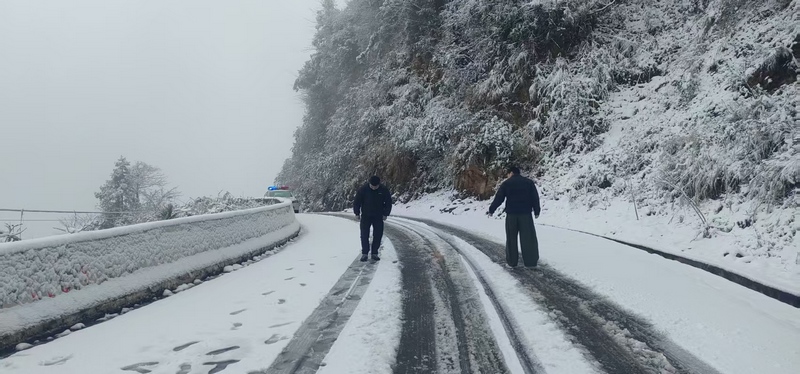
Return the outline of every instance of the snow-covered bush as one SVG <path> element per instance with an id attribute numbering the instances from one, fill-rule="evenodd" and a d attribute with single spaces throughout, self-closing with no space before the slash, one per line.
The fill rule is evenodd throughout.
<path id="1" fill-rule="evenodd" d="M 160 212 L 161 219 L 168 219 L 218 213 L 255 208 L 273 204 L 277 202 L 276 200 L 266 199 L 235 197 L 229 192 L 220 193 L 217 197 L 202 197 L 193 199 L 179 206 L 169 206 Z"/>
<path id="2" fill-rule="evenodd" d="M 58 230 L 68 234 L 73 234 L 85 231 L 90 231 L 96 229 L 100 226 L 101 218 L 98 214 L 78 214 L 76 213 L 67 218 L 63 218 L 58 221 L 61 223 L 62 228 L 55 228 Z"/>
<path id="3" fill-rule="evenodd" d="M 5 242 L 14 242 L 22 240 L 22 234 L 25 230 L 22 224 L 13 224 L 5 223 L 5 228 L 0 227 L 0 243 Z"/>
<path id="4" fill-rule="evenodd" d="M 573 72 L 565 59 L 559 57 L 554 66 L 539 68 L 540 72 L 530 88 L 531 96 L 537 99 L 540 103 L 536 110 L 538 117 L 534 122 L 537 138 L 542 139 L 542 143 L 554 152 L 568 151 L 579 152 L 593 149 L 599 142 L 597 135 L 607 131 L 608 125 L 605 120 L 596 116 L 601 101 L 606 98 L 614 84 L 607 60 L 590 64 L 595 66 L 591 70 L 575 69 L 579 72 Z M 588 57 L 592 62 L 596 59 Z"/>
<path id="5" fill-rule="evenodd" d="M 699 199 L 715 198 L 726 192 L 736 193 L 742 190 L 751 197 L 770 202 L 780 202 L 797 188 L 800 181 L 800 145 L 796 141 L 800 136 L 800 114 L 794 103 L 784 97 L 772 97 L 763 95 L 755 98 L 739 98 L 736 106 L 723 109 L 727 116 L 713 118 L 703 115 L 694 118 L 687 125 L 690 133 L 672 136 L 664 145 L 660 166 L 663 177 L 681 188 L 687 195 Z"/>

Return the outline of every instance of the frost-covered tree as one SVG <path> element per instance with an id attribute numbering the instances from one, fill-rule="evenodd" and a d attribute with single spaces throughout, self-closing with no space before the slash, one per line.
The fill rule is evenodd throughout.
<path id="1" fill-rule="evenodd" d="M 98 228 L 107 228 L 157 220 L 163 217 L 171 217 L 171 214 L 164 214 L 180 195 L 175 187 L 170 188 L 166 176 L 158 167 L 139 161 L 132 165 L 125 157 L 121 157 L 116 163 L 110 179 L 105 183 L 95 195 L 100 201 L 99 208 L 105 213 Z M 89 224 L 85 229 L 94 226 Z"/>
<path id="2" fill-rule="evenodd" d="M 348 206 L 356 188 L 371 174 L 380 174 L 403 199 L 442 188 L 454 188 L 470 196 L 490 196 L 505 164 L 515 163 L 528 171 L 558 179 L 579 173 L 578 180 L 566 181 L 572 191 L 582 194 L 612 185 L 619 179 L 641 180 L 642 188 L 655 195 L 688 196 L 701 200 L 736 192 L 776 204 L 798 192 L 798 60 L 800 45 L 794 19 L 799 3 L 782 0 L 625 0 L 351 0 L 343 10 L 326 0 L 318 16 L 313 55 L 300 71 L 294 87 L 303 94 L 307 114 L 297 132 L 291 158 L 287 160 L 277 180 L 292 186 L 311 209 L 339 209 Z M 609 131 L 616 124 L 631 120 L 624 127 Z M 620 144 L 602 147 L 609 140 Z"/>
<path id="3" fill-rule="evenodd" d="M 296 132 L 292 158 L 287 161 L 277 180 L 292 185 L 313 209 L 341 208 L 347 205 L 355 189 L 372 173 L 381 174 L 397 193 L 411 197 L 425 190 L 454 186 L 483 197 L 491 193 L 490 185 L 499 178 L 504 164 L 515 162 L 531 170 L 541 155 L 531 123 L 537 114 L 528 92 L 539 61 L 547 61 L 550 55 L 535 53 L 559 43 L 558 55 L 571 56 L 591 31 L 593 19 L 601 12 L 579 1 L 566 1 L 550 8 L 531 6 L 529 1 L 481 2 L 462 0 L 353 0 L 341 11 L 326 1 L 317 16 L 317 32 L 313 44 L 315 52 L 300 72 L 295 88 L 302 92 L 308 109 L 303 124 Z M 474 174 L 483 176 L 477 181 L 472 181 Z"/>
<path id="4" fill-rule="evenodd" d="M 130 168 L 130 179 L 136 192 L 136 197 L 139 204 L 138 214 L 135 220 L 139 222 L 149 221 L 162 215 L 161 214 L 169 205 L 174 203 L 176 198 L 180 195 L 175 187 L 170 188 L 168 185 L 168 180 L 160 168 L 154 166 L 140 161 L 138 161 Z"/>
<path id="5" fill-rule="evenodd" d="M 117 162 L 110 178 L 95 195 L 100 201 L 98 208 L 105 212 L 98 228 L 107 228 L 136 223 L 152 221 L 172 216 L 164 213 L 179 195 L 177 188 L 169 188 L 167 178 L 159 168 L 140 161 L 132 164 L 121 156 Z M 78 225 L 86 229 L 93 226 Z"/>
<path id="6" fill-rule="evenodd" d="M 140 206 L 137 189 L 132 176 L 130 163 L 125 157 L 121 156 L 116 162 L 110 178 L 100 187 L 100 191 L 95 193 L 95 197 L 99 200 L 98 208 L 105 213 L 103 219 L 101 228 L 107 228 L 114 227 L 131 223 L 133 213 L 137 212 Z"/>

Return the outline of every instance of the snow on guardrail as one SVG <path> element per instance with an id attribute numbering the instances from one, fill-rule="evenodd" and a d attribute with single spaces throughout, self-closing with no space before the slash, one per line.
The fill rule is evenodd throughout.
<path id="1" fill-rule="evenodd" d="M 281 241 L 297 233 L 299 227 L 289 201 L 282 201 L 277 204 L 258 208 L 153 222 L 104 230 L 0 244 L 0 313 L 6 309 L 44 299 L 53 298 L 113 279 L 128 276 L 139 270 L 170 263 L 205 252 L 219 250 L 274 233 L 283 232 L 275 241 Z M 181 272 L 182 268 L 176 268 L 172 271 Z M 231 257 L 241 254 L 231 253 Z"/>

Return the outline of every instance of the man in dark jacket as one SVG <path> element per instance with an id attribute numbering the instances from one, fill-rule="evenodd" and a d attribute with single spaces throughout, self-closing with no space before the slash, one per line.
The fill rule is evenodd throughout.
<path id="1" fill-rule="evenodd" d="M 518 263 L 518 246 L 517 240 L 519 235 L 522 251 L 523 262 L 526 267 L 535 267 L 539 259 L 538 244 L 533 219 L 531 212 L 538 218 L 540 214 L 540 204 L 538 192 L 534 182 L 530 179 L 522 176 L 518 167 L 507 167 L 507 179 L 501 184 L 489 209 L 488 215 L 492 215 L 501 204 L 506 200 L 506 233 L 507 237 L 506 250 L 506 256 L 508 265 L 515 268 Z"/>
<path id="2" fill-rule="evenodd" d="M 379 176 L 372 176 L 367 183 L 358 190 L 355 198 L 353 207 L 356 217 L 360 218 L 360 223 L 362 254 L 361 262 L 367 261 L 370 250 L 369 236 L 371 226 L 373 229 L 373 239 L 371 249 L 371 257 L 373 261 L 379 261 L 378 251 L 380 247 L 384 229 L 384 222 L 391 213 L 392 205 L 392 200 L 390 191 L 385 186 L 381 185 Z"/>

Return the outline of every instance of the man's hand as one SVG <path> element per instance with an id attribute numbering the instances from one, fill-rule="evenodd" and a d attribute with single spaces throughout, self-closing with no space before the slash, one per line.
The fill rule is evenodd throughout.
<path id="1" fill-rule="evenodd" d="M 538 219 L 539 217 L 538 213 L 537 215 L 536 213 L 535 218 Z"/>
<path id="2" fill-rule="evenodd" d="M 360 214 L 355 214 L 355 217 L 358 219 L 360 219 Z"/>
<path id="3" fill-rule="evenodd" d="M 388 216 L 383 216 L 383 221 L 386 221 L 388 218 Z"/>

